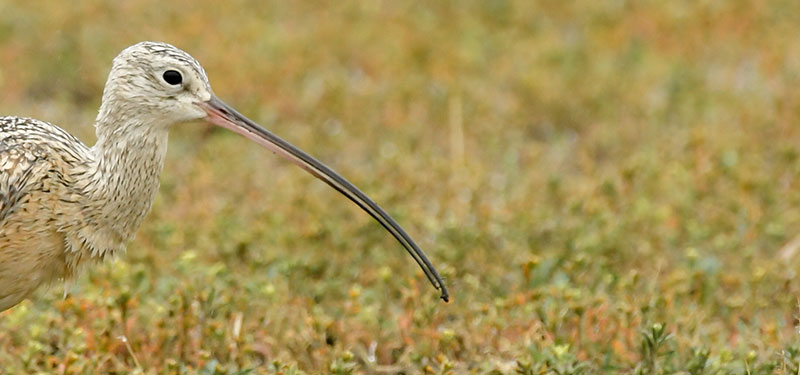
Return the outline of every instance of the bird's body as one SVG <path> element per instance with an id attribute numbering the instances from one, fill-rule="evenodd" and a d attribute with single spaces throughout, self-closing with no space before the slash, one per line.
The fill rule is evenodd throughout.
<path id="1" fill-rule="evenodd" d="M 91 153 L 89 149 L 61 129 L 46 123 L 27 118 L 3 117 L 0 121 L 0 311 L 11 307 L 34 291 L 39 285 L 72 275 L 77 264 L 81 262 L 79 253 L 67 251 L 75 246 L 68 244 L 70 233 L 80 226 L 80 209 L 72 187 L 76 185 L 75 172 L 88 166 L 85 160 Z"/>
<path id="2" fill-rule="evenodd" d="M 144 42 L 128 48 L 115 58 L 95 124 L 98 140 L 91 148 L 57 126 L 33 119 L 18 117 L 0 117 L 0 311 L 10 308 L 28 296 L 42 285 L 74 276 L 83 264 L 104 259 L 124 251 L 150 208 L 157 192 L 167 146 L 168 130 L 172 125 L 193 120 L 204 119 L 242 134 L 288 158 L 348 197 L 375 218 L 398 239 L 420 265 L 437 288 L 441 288 L 446 301 L 447 293 L 438 275 L 410 237 L 379 207 L 351 184 L 311 157 L 260 127 L 214 97 L 203 68 L 188 54 L 167 44 Z"/>
<path id="3" fill-rule="evenodd" d="M 0 125 L 0 311 L 14 305 L 44 284 L 74 276 L 84 262 L 103 260 L 123 251 L 150 208 L 158 189 L 158 179 L 166 151 L 166 133 L 156 138 L 137 142 L 136 152 L 123 152 L 128 146 L 106 150 L 101 143 L 90 148 L 55 125 L 28 118 L 1 117 Z"/>

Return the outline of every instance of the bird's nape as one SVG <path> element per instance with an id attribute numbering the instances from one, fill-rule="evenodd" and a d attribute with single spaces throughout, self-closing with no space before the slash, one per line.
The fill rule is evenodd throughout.
<path id="1" fill-rule="evenodd" d="M 211 99 L 197 104 L 208 113 L 207 121 L 241 134 L 284 157 L 326 183 L 355 203 L 370 215 L 395 237 L 414 259 L 421 268 L 434 287 L 441 291 L 441 299 L 448 303 L 450 296 L 442 279 L 425 254 L 398 223 L 384 210 L 365 194 L 343 177 L 305 152 L 260 126 L 220 100 L 212 95 Z"/>

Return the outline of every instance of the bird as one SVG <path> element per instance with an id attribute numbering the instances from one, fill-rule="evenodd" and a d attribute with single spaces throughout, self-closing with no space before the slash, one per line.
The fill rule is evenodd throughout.
<path id="1" fill-rule="evenodd" d="M 383 209 L 354 185 L 323 163 L 249 119 L 222 101 L 213 93 L 205 70 L 196 59 L 171 44 L 147 41 L 125 48 L 114 58 L 102 95 L 101 104 L 94 124 L 97 140 L 91 148 L 58 126 L 31 118 L 10 116 L 0 117 L 0 311 L 7 310 L 32 295 L 40 287 L 76 277 L 84 267 L 122 254 L 151 208 L 159 187 L 159 179 L 166 155 L 169 129 L 186 122 L 205 121 L 238 133 L 296 164 L 346 197 L 375 219 L 399 242 L 418 264 L 434 287 L 441 292 L 441 299 L 448 303 L 450 296 L 442 279 L 425 254 L 401 226 Z"/>

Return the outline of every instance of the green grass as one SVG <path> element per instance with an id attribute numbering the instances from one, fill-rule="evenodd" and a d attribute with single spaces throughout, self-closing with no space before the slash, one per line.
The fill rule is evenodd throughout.
<path id="1" fill-rule="evenodd" d="M 798 332 L 800 201 L 800 25 L 800 2 L 539 1 L 343 2 L 155 1 L 106 2 L 95 0 L 68 6 L 0 5 L 0 111 L 53 121 L 92 144 L 92 123 L 112 57 L 124 47 L 144 39 L 168 41 L 190 52 L 204 64 L 217 94 L 247 115 L 334 167 L 389 210 L 418 241 L 447 280 L 454 301 L 444 305 L 402 248 L 368 216 L 320 182 L 241 137 L 198 123 L 174 129 L 160 196 L 125 257 L 86 271 L 64 299 L 59 285 L 0 315 L 0 374 L 293 374 L 297 373 L 654 374 L 797 374 L 800 363 Z"/>

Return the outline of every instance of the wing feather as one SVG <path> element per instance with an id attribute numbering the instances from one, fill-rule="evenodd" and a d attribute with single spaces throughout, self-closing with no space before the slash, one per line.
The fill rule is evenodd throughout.
<path id="1" fill-rule="evenodd" d="M 85 145 L 68 133 L 55 125 L 33 119 L 16 117 L 0 117 L 0 227 L 26 202 L 32 192 L 48 193 L 50 186 L 47 180 L 60 177 L 63 171 L 81 161 L 81 157 L 87 153 L 88 149 Z"/>

